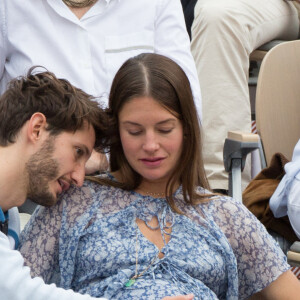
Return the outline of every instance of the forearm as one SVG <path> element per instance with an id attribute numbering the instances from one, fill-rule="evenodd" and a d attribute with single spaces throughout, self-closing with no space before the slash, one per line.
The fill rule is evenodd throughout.
<path id="1" fill-rule="evenodd" d="M 100 171 L 104 171 L 108 170 L 108 166 L 109 166 L 106 154 L 101 153 L 97 152 L 94 150 L 89 160 L 87 161 L 85 169 L 86 175 L 94 174 L 96 172 Z"/>
<path id="2" fill-rule="evenodd" d="M 295 300 L 299 299 L 300 291 L 300 283 L 294 274 L 290 271 L 286 271 L 273 282 L 268 286 L 260 292 L 253 295 L 250 299 L 253 300 L 283 300 L 281 299 L 290 300 Z"/>

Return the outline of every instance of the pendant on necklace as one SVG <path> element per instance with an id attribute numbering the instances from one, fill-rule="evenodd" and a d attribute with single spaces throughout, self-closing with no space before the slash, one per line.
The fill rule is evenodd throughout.
<path id="1" fill-rule="evenodd" d="M 135 279 L 131 279 L 129 280 L 125 283 L 125 287 L 129 287 L 133 285 L 135 283 Z"/>

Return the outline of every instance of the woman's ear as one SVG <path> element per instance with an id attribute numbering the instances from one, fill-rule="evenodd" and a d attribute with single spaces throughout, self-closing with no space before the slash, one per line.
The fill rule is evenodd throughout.
<path id="1" fill-rule="evenodd" d="M 28 127 L 27 130 L 28 139 L 32 142 L 35 143 L 39 140 L 42 134 L 45 130 L 47 123 L 45 115 L 39 112 L 37 112 L 32 115 L 29 121 Z"/>

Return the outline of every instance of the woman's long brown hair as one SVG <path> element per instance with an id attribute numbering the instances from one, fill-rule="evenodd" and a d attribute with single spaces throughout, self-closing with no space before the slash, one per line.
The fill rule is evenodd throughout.
<path id="1" fill-rule="evenodd" d="M 206 198 L 207 195 L 200 195 L 196 193 L 196 187 L 201 186 L 209 190 L 208 182 L 204 171 L 201 146 L 201 132 L 198 118 L 189 81 L 183 70 L 172 60 L 161 55 L 155 54 L 141 54 L 126 61 L 121 67 L 117 73 L 112 83 L 109 101 L 109 112 L 112 122 L 111 126 L 114 132 L 111 137 L 110 154 L 110 163 L 111 171 L 118 171 L 122 179 L 117 185 L 126 190 L 134 190 L 140 185 L 142 178 L 129 164 L 124 154 L 119 134 L 118 116 L 124 104 L 134 98 L 147 96 L 154 99 L 182 122 L 184 135 L 182 154 L 168 181 L 166 188 L 166 198 L 169 204 L 175 211 L 180 212 L 174 203 L 173 194 L 174 190 L 179 181 L 182 186 L 183 194 L 185 202 L 191 204 L 199 203 L 199 200 Z M 105 183 L 105 180 L 100 180 L 101 183 Z"/>

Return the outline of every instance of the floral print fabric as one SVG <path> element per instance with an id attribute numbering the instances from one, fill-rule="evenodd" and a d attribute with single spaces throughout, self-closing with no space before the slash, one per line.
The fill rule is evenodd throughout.
<path id="1" fill-rule="evenodd" d="M 56 206 L 49 208 L 38 207 L 22 234 L 20 250 L 31 269 L 33 276 L 42 276 L 47 283 L 54 282 L 66 289 L 70 288 L 78 292 L 111 299 L 161 299 L 166 296 L 193 293 L 196 299 L 245 299 L 264 288 L 289 268 L 284 255 L 257 219 L 240 203 L 228 197 L 215 196 L 209 201 L 193 206 L 184 203 L 181 187 L 175 192 L 176 204 L 184 214 L 177 214 L 171 210 L 165 199 L 160 199 L 87 181 L 82 188 L 73 187 L 65 193 L 62 200 Z M 136 224 L 136 217 L 148 223 L 154 216 L 158 218 L 161 231 L 171 222 L 172 231 L 169 242 L 165 244 L 161 251 L 164 255 L 163 259 L 156 258 L 160 250 L 142 234 Z M 145 272 L 130 287 L 125 286 L 129 279 L 135 275 L 136 263 L 136 252 L 138 256 L 138 273 Z M 200 193 L 208 192 L 199 188 Z"/>

